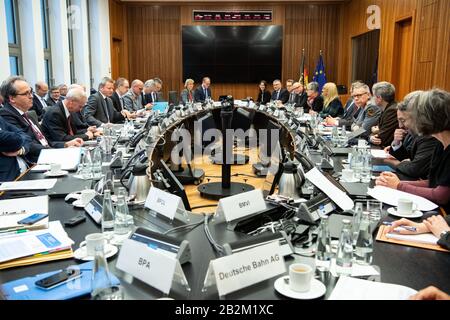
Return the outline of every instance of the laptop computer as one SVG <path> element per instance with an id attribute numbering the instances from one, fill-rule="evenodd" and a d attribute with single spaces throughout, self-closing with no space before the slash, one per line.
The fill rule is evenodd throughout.
<path id="1" fill-rule="evenodd" d="M 168 102 L 155 102 L 153 105 L 152 109 L 154 112 L 159 111 L 159 113 L 164 114 L 168 112 L 169 106 Z"/>

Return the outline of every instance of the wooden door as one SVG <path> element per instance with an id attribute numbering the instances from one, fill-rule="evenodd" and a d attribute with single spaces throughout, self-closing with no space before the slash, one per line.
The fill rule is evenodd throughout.
<path id="1" fill-rule="evenodd" d="M 392 81 L 396 88 L 396 100 L 401 101 L 407 93 L 408 94 L 411 90 L 411 80 L 412 76 L 411 71 L 413 51 L 413 20 L 411 16 L 405 19 L 396 22 L 394 43 L 394 50 L 393 55 L 394 59 L 393 64 L 393 68 Z"/>

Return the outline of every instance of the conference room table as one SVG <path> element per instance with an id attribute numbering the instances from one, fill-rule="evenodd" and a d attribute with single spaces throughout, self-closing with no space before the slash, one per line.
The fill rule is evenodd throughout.
<path id="1" fill-rule="evenodd" d="M 374 280 L 389 283 L 402 285 L 418 290 L 433 285 L 445 291 L 450 292 L 450 253 L 374 241 L 373 246 L 373 263 L 380 271 L 380 276 Z M 184 239 L 189 241 L 191 252 L 191 260 L 182 266 L 191 290 L 187 291 L 184 287 L 177 283 L 173 283 L 172 288 L 168 296 L 174 299 L 193 300 L 215 300 L 220 299 L 216 286 L 211 286 L 204 290 L 204 282 L 208 269 L 210 261 L 221 257 L 210 244 L 203 229 L 203 224 L 195 228 L 171 233 L 178 239 Z M 155 299 L 165 297 L 163 293 L 116 268 L 118 254 L 108 259 L 110 271 L 120 279 L 125 293 L 125 299 L 137 300 L 144 299 Z M 15 268 L 0 270 L 0 283 L 4 283 L 24 277 L 66 268 L 71 265 L 84 262 L 71 258 Z M 274 282 L 278 277 L 274 277 L 227 295 L 224 299 L 253 300 L 268 300 L 289 299 L 275 291 Z M 85 211 L 76 208 L 61 197 L 51 196 L 49 202 L 49 221 L 59 220 L 63 222 Z M 250 237 L 246 234 L 228 230 L 225 222 L 214 219 L 208 224 L 212 236 L 219 245 Z M 77 249 L 87 234 L 101 232 L 101 227 L 95 223 L 91 218 L 87 217 L 86 221 L 72 228 L 65 228 L 69 236 L 74 241 L 73 250 Z M 152 217 L 145 208 L 130 206 L 130 213 L 134 216 L 135 226 L 139 226 L 152 228 Z M 316 277 L 326 285 L 327 291 L 323 298 L 327 298 L 331 293 L 338 279 L 327 272 L 320 272 L 316 269 Z M 314 257 L 294 254 L 285 258 L 286 267 L 295 262 L 314 264 Z M 58 179 L 58 187 L 73 191 L 75 178 L 71 175 Z M 30 172 L 21 179 L 38 179 L 43 178 L 43 174 Z M 336 163 L 335 171 L 339 171 L 343 168 L 341 164 L 342 157 L 335 157 Z M 202 221 L 204 216 L 191 214 L 191 222 Z M 395 220 L 384 212 L 382 220 L 390 221 Z M 93 187 L 94 181 L 82 181 L 87 186 Z M 49 193 L 48 192 L 32 192 L 37 195 Z"/>

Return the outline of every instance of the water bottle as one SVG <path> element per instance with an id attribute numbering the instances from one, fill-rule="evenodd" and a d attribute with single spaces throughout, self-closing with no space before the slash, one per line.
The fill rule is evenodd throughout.
<path id="1" fill-rule="evenodd" d="M 92 170 L 92 178 L 97 180 L 101 178 L 102 176 L 102 155 L 101 148 L 97 147 L 98 148 L 95 148 L 93 153 Z"/>
<path id="2" fill-rule="evenodd" d="M 345 126 L 344 124 L 341 129 L 341 133 L 340 134 L 338 146 L 341 147 L 346 147 L 347 143 L 348 143 L 348 139 Z"/>
<path id="3" fill-rule="evenodd" d="M 336 259 L 336 272 L 340 275 L 346 275 L 350 276 L 352 270 L 353 248 L 352 236 L 351 231 L 351 221 L 347 219 L 343 219 L 343 227 L 341 232 L 337 254 Z"/>
<path id="4" fill-rule="evenodd" d="M 352 152 L 351 165 L 351 169 L 353 169 L 354 173 L 354 178 L 359 181 L 361 178 L 361 172 L 363 164 L 363 157 L 360 149 L 356 147 L 357 148 L 354 148 Z"/>
<path id="5" fill-rule="evenodd" d="M 336 127 L 332 127 L 331 140 L 331 142 L 334 148 L 335 147 L 338 145 L 339 141 L 339 135 L 338 128 Z"/>
<path id="6" fill-rule="evenodd" d="M 133 230 L 134 222 L 133 217 L 129 213 L 127 204 L 123 195 L 119 195 L 118 197 L 116 211 L 115 210 L 114 231 L 114 240 L 115 244 L 122 244 L 123 240 L 125 240 Z"/>
<path id="7" fill-rule="evenodd" d="M 330 234 L 328 226 L 328 216 L 322 216 L 321 219 L 317 241 L 316 256 L 316 266 L 319 271 L 328 271 L 330 267 L 331 261 L 333 255 L 331 251 L 331 241 Z"/>
<path id="8" fill-rule="evenodd" d="M 364 183 L 370 183 L 371 179 L 371 166 L 372 158 L 370 150 L 367 146 L 366 148 L 362 149 L 363 155 L 362 162 L 363 162 L 361 170 L 361 182 Z"/>
<path id="9" fill-rule="evenodd" d="M 106 240 L 111 240 L 114 233 L 114 223 L 115 219 L 114 214 L 111 198 L 111 192 L 109 189 L 105 189 L 107 190 L 104 190 L 104 195 L 102 213 L 102 219 L 101 223 L 102 227 L 102 232 L 104 235 Z"/>
<path id="10" fill-rule="evenodd" d="M 94 264 L 92 272 L 91 285 L 91 296 L 93 300 L 123 300 L 124 296 L 123 291 L 120 286 L 112 284 L 111 277 L 106 259 L 104 255 L 104 246 L 100 244 L 95 247 L 95 257 Z"/>
<path id="11" fill-rule="evenodd" d="M 359 202 L 356 202 L 355 205 L 354 209 L 354 213 L 352 223 L 352 229 L 353 245 L 356 246 L 356 240 L 358 235 L 360 223 L 361 223 L 361 219 L 363 211 L 363 203 Z"/>
<path id="12" fill-rule="evenodd" d="M 354 257 L 356 263 L 364 265 L 369 265 L 372 263 L 373 243 L 373 239 L 371 231 L 370 224 L 369 214 L 367 211 L 362 213 L 361 223 L 360 224 L 356 242 L 355 256 Z"/>

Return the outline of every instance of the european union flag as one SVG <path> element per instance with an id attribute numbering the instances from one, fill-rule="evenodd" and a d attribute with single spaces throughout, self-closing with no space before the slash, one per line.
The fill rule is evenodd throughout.
<path id="1" fill-rule="evenodd" d="M 319 60 L 315 70 L 314 72 L 313 81 L 317 82 L 319 85 L 319 93 L 321 93 L 323 87 L 327 81 L 326 79 L 325 68 L 323 60 L 322 54 L 320 54 Z"/>

